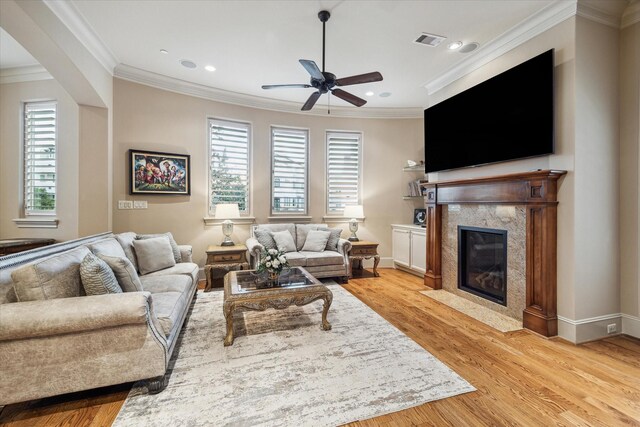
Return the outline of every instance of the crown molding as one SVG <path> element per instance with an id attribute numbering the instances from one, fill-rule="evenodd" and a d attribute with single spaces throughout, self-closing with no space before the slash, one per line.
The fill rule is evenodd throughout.
<path id="1" fill-rule="evenodd" d="M 81 43 L 96 59 L 110 75 L 114 76 L 114 69 L 119 62 L 117 58 L 104 42 L 99 37 L 81 13 L 73 3 L 69 1 L 49 0 L 43 0 L 44 4 L 50 9 Z"/>
<path id="2" fill-rule="evenodd" d="M 637 1 L 628 6 L 623 15 L 621 21 L 621 28 L 625 28 L 634 24 L 640 22 L 640 1 Z"/>
<path id="3" fill-rule="evenodd" d="M 430 94 L 434 93 L 495 59 L 556 25 L 575 15 L 577 10 L 576 0 L 569 1 L 556 1 L 499 36 L 479 48 L 476 53 L 462 60 L 438 77 L 428 82 L 424 86 Z"/>
<path id="4" fill-rule="evenodd" d="M 53 79 L 53 77 L 45 68 L 40 65 L 35 65 L 33 66 L 18 67 L 2 69 L 0 71 L 0 84 L 15 83 L 45 80 Z"/>
<path id="5" fill-rule="evenodd" d="M 595 22 L 603 24 L 614 28 L 619 30 L 621 22 L 619 18 L 615 16 L 609 14 L 590 5 L 581 2 L 577 4 L 577 15 Z"/>
<path id="6" fill-rule="evenodd" d="M 309 115 L 326 116 L 326 110 L 320 109 L 302 112 L 299 103 L 271 99 L 227 91 L 178 79 L 151 72 L 123 64 L 118 64 L 115 69 L 114 76 L 121 79 L 177 93 L 225 103 L 266 110 Z M 331 107 L 331 116 L 336 117 L 363 118 L 391 118 L 395 119 L 406 118 L 423 118 L 423 108 L 367 108 Z"/>

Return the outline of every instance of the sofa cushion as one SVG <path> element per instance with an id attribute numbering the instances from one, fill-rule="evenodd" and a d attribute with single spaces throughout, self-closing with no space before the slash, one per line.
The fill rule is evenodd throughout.
<path id="1" fill-rule="evenodd" d="M 185 311 L 188 299 L 186 293 L 178 292 L 163 292 L 151 294 L 153 309 L 166 337 L 170 336 L 174 328 L 178 326 Z"/>
<path id="2" fill-rule="evenodd" d="M 87 296 L 117 293 L 123 293 L 113 272 L 107 263 L 92 253 L 88 253 L 82 261 L 79 268 L 81 280 L 85 292 Z"/>
<path id="3" fill-rule="evenodd" d="M 285 253 L 292 252 L 296 252 L 296 245 L 292 236 L 288 230 L 284 230 L 277 232 L 271 232 L 271 234 L 276 243 L 278 250 Z"/>
<path id="4" fill-rule="evenodd" d="M 159 234 L 150 234 L 138 235 L 137 238 L 141 240 L 165 236 L 169 239 L 169 242 L 171 246 L 175 262 L 178 263 L 182 262 L 182 257 L 180 249 L 173 236 L 171 232 Z"/>
<path id="5" fill-rule="evenodd" d="M 344 265 L 344 259 L 342 255 L 337 252 L 332 251 L 314 252 L 303 251 L 298 253 L 306 257 L 306 263 L 305 265 L 310 267 L 315 266 L 338 265 Z"/>
<path id="6" fill-rule="evenodd" d="M 134 240 L 133 244 L 138 262 L 138 268 L 141 274 L 146 274 L 174 266 L 175 261 L 172 249 L 169 240 L 168 236 L 163 236 L 140 240 Z"/>
<path id="7" fill-rule="evenodd" d="M 108 238 L 92 244 L 87 246 L 94 255 L 106 255 L 111 257 L 126 258 L 126 255 L 122 247 L 118 241 L 114 238 Z"/>
<path id="8" fill-rule="evenodd" d="M 302 267 L 306 266 L 306 257 L 305 255 L 298 252 L 289 252 L 284 255 L 288 262 L 290 267 Z"/>
<path id="9" fill-rule="evenodd" d="M 342 229 L 336 228 L 330 228 L 327 230 L 331 233 L 327 242 L 326 249 L 326 250 L 333 251 L 337 251 L 338 249 L 338 245 L 342 231 Z"/>
<path id="10" fill-rule="evenodd" d="M 72 250 L 39 260 L 15 270 L 11 273 L 14 289 L 18 301 L 30 301 L 83 296 L 85 293 L 81 283 L 79 268 L 82 261 L 86 255 L 90 253 L 89 249 L 85 246 L 81 246 Z"/>
<path id="11" fill-rule="evenodd" d="M 306 240 L 302 249 L 302 251 L 319 252 L 323 252 L 326 247 L 331 234 L 331 231 L 317 230 L 312 230 L 307 233 Z"/>
<path id="12" fill-rule="evenodd" d="M 317 230 L 322 229 L 326 229 L 328 225 L 324 224 L 296 224 L 296 245 L 297 251 L 301 251 L 306 241 L 307 235 L 309 231 Z"/>
<path id="13" fill-rule="evenodd" d="M 115 237 L 119 244 L 121 245 L 126 256 L 131 262 L 134 266 L 137 272 L 139 271 L 136 254 L 133 245 L 133 241 L 136 240 L 136 233 L 130 232 L 126 232 L 116 235 Z"/>
<path id="14" fill-rule="evenodd" d="M 168 292 L 188 292 L 192 287 L 192 281 L 190 277 L 186 275 L 175 275 L 147 275 L 140 278 L 143 286 L 145 290 L 153 294 Z"/>
<path id="15" fill-rule="evenodd" d="M 262 229 L 254 229 L 254 235 L 260 244 L 264 246 L 266 250 L 273 249 L 277 249 L 277 245 L 275 241 L 271 235 L 270 231 Z"/>
<path id="16" fill-rule="evenodd" d="M 148 274 L 142 277 L 153 277 L 171 275 L 184 275 L 190 278 L 193 282 L 197 284 L 198 278 L 199 266 L 194 263 L 179 263 L 174 266 L 154 272 Z"/>
<path id="17" fill-rule="evenodd" d="M 254 235 L 256 230 L 265 230 L 269 232 L 277 232 L 286 230 L 289 231 L 295 242 L 296 234 L 296 227 L 294 223 L 276 223 L 274 224 L 262 224 L 257 226 L 254 230 Z"/>
<path id="18" fill-rule="evenodd" d="M 106 262 L 113 272 L 117 280 L 119 285 L 124 292 L 130 292 L 143 291 L 142 284 L 135 268 L 128 258 L 124 257 L 116 257 L 98 254 L 99 258 Z"/>

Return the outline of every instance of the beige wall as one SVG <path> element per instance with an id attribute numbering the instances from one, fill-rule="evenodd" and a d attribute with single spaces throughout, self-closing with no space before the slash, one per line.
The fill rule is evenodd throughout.
<path id="1" fill-rule="evenodd" d="M 5 84 L 0 84 L 0 238 L 25 237 L 43 237 L 66 240 L 78 237 L 78 207 L 79 165 L 78 106 L 65 90 L 54 80 Z M 22 115 L 24 101 L 57 100 L 58 138 L 57 161 L 57 206 L 56 211 L 59 224 L 58 229 L 48 229 L 18 228 L 11 219 L 22 217 L 22 185 Z"/>
<path id="2" fill-rule="evenodd" d="M 321 222 L 325 211 L 325 130 L 359 131 L 363 133 L 363 202 L 366 219 L 358 234 L 361 239 L 372 239 L 380 242 L 379 250 L 382 257 L 391 257 L 391 223 L 411 222 L 414 203 L 402 201 L 406 182 L 414 177 L 401 171 L 406 159 L 423 159 L 423 132 L 421 119 L 358 119 L 275 112 L 232 105 L 169 92 L 115 78 L 114 85 L 114 132 L 113 229 L 117 232 L 132 230 L 141 233 L 172 231 L 178 242 L 192 244 L 194 248 L 194 261 L 203 266 L 205 259 L 205 250 L 208 245 L 221 243 L 223 236 L 219 226 L 205 226 L 203 220 L 207 213 L 207 117 L 215 117 L 250 122 L 252 126 L 252 212 L 258 224 L 268 222 L 270 206 L 270 125 L 306 128 L 310 130 L 309 176 L 310 212 L 314 222 Z M 189 154 L 192 162 L 191 196 L 129 196 L 127 185 L 127 151 L 131 148 Z M 117 200 L 148 200 L 148 210 L 117 210 Z M 249 234 L 249 225 L 235 225 L 233 238 L 237 242 L 244 242 Z M 339 224 L 344 229 L 343 236 L 348 236 L 348 224 Z"/>

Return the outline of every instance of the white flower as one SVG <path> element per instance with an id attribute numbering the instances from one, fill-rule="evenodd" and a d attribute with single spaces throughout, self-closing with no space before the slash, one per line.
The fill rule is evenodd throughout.
<path id="1" fill-rule="evenodd" d="M 278 251 L 275 249 L 269 249 L 268 252 L 271 255 L 276 255 Z"/>
<path id="2" fill-rule="evenodd" d="M 265 265 L 266 265 L 267 268 L 271 267 L 272 263 L 268 261 L 267 261 Z"/>
<path id="3" fill-rule="evenodd" d="M 286 262 L 286 261 L 285 257 L 281 256 L 280 255 L 278 259 L 281 264 L 285 264 Z"/>
<path id="4" fill-rule="evenodd" d="M 272 264 L 274 268 L 279 268 L 277 267 L 281 264 L 280 263 L 278 260 L 274 260 Z"/>

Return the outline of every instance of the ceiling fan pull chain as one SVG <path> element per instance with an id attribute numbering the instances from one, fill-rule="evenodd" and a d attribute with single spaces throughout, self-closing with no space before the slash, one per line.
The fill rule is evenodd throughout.
<path id="1" fill-rule="evenodd" d="M 331 93 L 330 91 L 327 93 L 328 97 L 328 115 L 330 115 L 331 99 Z"/>

